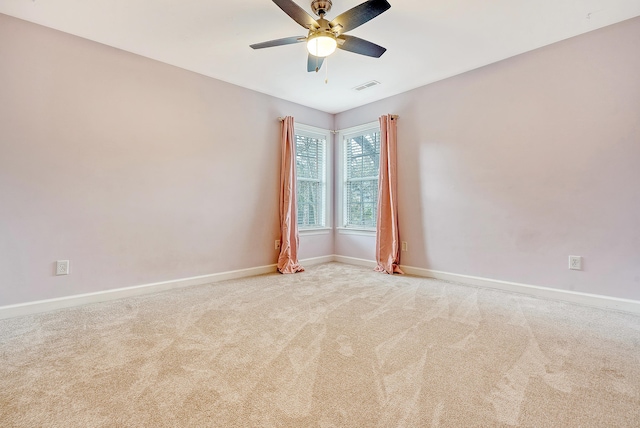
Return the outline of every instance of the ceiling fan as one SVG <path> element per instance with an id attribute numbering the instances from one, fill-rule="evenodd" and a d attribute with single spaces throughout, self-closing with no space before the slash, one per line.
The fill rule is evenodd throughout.
<path id="1" fill-rule="evenodd" d="M 254 49 L 258 49 L 298 43 L 306 41 L 309 54 L 307 64 L 307 71 L 318 71 L 321 67 L 325 57 L 333 53 L 336 48 L 363 55 L 379 58 L 387 49 L 363 39 L 343 34 L 371 20 L 392 7 L 386 0 L 368 0 L 339 15 L 331 21 L 325 20 L 325 16 L 332 6 L 332 0 L 312 0 L 311 9 L 320 18 L 316 20 L 292 0 L 272 0 L 275 4 L 300 25 L 309 31 L 306 37 L 290 37 L 249 45 Z"/>

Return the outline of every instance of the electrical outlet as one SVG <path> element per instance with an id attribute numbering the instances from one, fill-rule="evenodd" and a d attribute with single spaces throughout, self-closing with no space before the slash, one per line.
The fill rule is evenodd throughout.
<path id="1" fill-rule="evenodd" d="M 280 240 L 275 240 L 275 245 L 274 243 L 275 250 L 280 250 Z"/>
<path id="2" fill-rule="evenodd" d="M 58 260 L 56 263 L 56 275 L 68 275 L 70 272 L 70 264 L 69 260 Z"/>
<path id="3" fill-rule="evenodd" d="M 582 257 L 580 256 L 569 256 L 569 269 L 574 270 L 582 270 Z"/>
<path id="4" fill-rule="evenodd" d="M 402 241 L 402 251 L 407 252 L 408 250 L 408 245 L 406 241 Z"/>

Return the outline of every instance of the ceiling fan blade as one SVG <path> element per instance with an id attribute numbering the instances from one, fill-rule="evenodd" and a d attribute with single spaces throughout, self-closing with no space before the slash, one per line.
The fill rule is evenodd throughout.
<path id="1" fill-rule="evenodd" d="M 319 26 L 314 18 L 306 12 L 298 5 L 294 1 L 290 0 L 273 0 L 274 3 L 279 7 L 288 15 L 299 24 L 303 27 L 307 29 L 314 28 L 319 28 Z"/>
<path id="2" fill-rule="evenodd" d="M 278 39 L 250 45 L 251 48 L 255 49 L 259 49 L 272 47 L 291 44 L 302 42 L 307 39 L 304 37 L 289 37 L 287 38 Z"/>
<path id="3" fill-rule="evenodd" d="M 368 0 L 336 17 L 329 25 L 333 28 L 339 25 L 342 27 L 338 32 L 343 33 L 352 30 L 374 18 L 389 9 L 392 6 L 385 0 Z"/>
<path id="4" fill-rule="evenodd" d="M 324 59 L 324 57 L 317 57 L 310 54 L 308 56 L 307 70 L 308 72 L 319 71 L 319 70 L 322 66 Z"/>
<path id="5" fill-rule="evenodd" d="M 339 40 L 344 40 L 344 44 L 339 42 L 337 47 L 343 50 L 367 56 L 379 58 L 387 49 L 383 47 L 363 39 L 354 36 L 344 35 L 340 35 Z"/>

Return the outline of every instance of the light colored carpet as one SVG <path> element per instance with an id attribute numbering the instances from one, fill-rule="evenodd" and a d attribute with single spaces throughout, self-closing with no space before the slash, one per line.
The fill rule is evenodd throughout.
<path id="1" fill-rule="evenodd" d="M 640 317 L 409 276 L 389 276 L 358 267 L 331 262 L 294 275 L 268 275 L 0 321 L 0 426 L 5 427 L 100 427 L 104 426 L 255 427 L 469 427 L 478 426 L 577 427 L 640 427 Z"/>

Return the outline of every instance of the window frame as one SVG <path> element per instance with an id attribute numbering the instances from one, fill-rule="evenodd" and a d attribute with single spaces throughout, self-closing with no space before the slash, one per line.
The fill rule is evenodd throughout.
<path id="1" fill-rule="evenodd" d="M 298 230 L 300 235 L 308 235 L 327 234 L 331 232 L 332 228 L 332 168 L 332 144 L 331 131 L 329 130 L 308 125 L 296 123 L 294 125 L 294 139 L 299 135 L 311 138 L 322 139 L 325 141 L 324 148 L 324 190 L 323 194 L 324 202 L 324 209 L 323 216 L 324 224 L 321 226 L 311 226 L 305 227 L 298 225 Z M 297 167 L 296 170 L 296 190 L 298 187 Z M 296 217 L 296 225 L 298 219 Z"/>
<path id="2" fill-rule="evenodd" d="M 349 234 L 371 236 L 375 236 L 376 232 L 376 226 L 372 227 L 358 226 L 348 226 L 345 224 L 347 217 L 346 211 L 347 207 L 346 195 L 347 171 L 346 141 L 352 137 L 362 135 L 371 132 L 381 132 L 379 121 L 374 121 L 353 127 L 344 129 L 339 131 L 337 140 L 338 148 L 337 155 L 338 155 L 336 180 L 340 184 L 336 186 L 336 202 L 337 206 L 336 213 L 337 232 L 341 234 Z"/>

